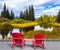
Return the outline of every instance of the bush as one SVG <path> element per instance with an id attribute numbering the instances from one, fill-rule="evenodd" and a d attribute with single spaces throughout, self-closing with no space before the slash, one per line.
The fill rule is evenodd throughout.
<path id="1" fill-rule="evenodd" d="M 10 29 L 11 31 L 12 27 L 9 23 L 6 22 L 2 24 L 0 28 L 1 28 L 1 33 L 3 40 L 6 35 L 7 38 L 7 35 Z"/>
<path id="2" fill-rule="evenodd" d="M 10 20 L 6 18 L 1 18 L 0 16 L 0 23 L 5 22 L 9 22 Z"/>
<path id="3" fill-rule="evenodd" d="M 21 19 L 14 19 L 13 21 L 12 19 L 10 23 L 18 23 L 16 24 L 23 23 L 27 23 L 32 21 L 28 21 Z"/>

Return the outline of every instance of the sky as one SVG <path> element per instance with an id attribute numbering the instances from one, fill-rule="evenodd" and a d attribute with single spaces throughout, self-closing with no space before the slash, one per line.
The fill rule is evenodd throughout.
<path id="1" fill-rule="evenodd" d="M 10 11 L 13 10 L 13 11 L 15 15 L 15 16 L 19 16 L 21 10 L 22 11 L 26 11 L 24 10 L 28 9 L 29 5 L 33 5 L 34 9 L 34 12 L 35 18 L 39 18 L 41 16 L 45 14 L 48 15 L 57 15 L 57 14 L 60 9 L 60 0 L 0 0 L 0 13 L 3 9 L 4 3 L 5 3 L 7 7 Z"/>

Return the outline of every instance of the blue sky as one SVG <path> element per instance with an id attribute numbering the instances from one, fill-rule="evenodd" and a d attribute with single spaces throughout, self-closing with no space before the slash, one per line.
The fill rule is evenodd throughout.
<path id="1" fill-rule="evenodd" d="M 45 14 L 52 15 L 57 15 L 58 12 L 60 8 L 60 0 L 0 0 L 0 13 L 2 11 L 4 3 L 6 3 L 7 8 L 11 11 L 12 9 L 14 12 L 16 17 L 17 16 L 21 13 L 19 12 L 22 11 L 26 10 L 29 6 L 30 5 L 34 4 L 33 5 L 34 8 L 35 18 L 41 17 L 40 16 Z"/>

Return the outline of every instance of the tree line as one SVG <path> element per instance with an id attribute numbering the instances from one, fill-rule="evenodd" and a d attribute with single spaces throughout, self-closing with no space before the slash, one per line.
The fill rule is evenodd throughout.
<path id="1" fill-rule="evenodd" d="M 11 13 L 10 14 L 8 8 L 6 8 L 6 4 L 5 3 L 3 9 L 1 13 L 1 17 L 10 19 L 10 20 L 14 19 L 14 13 L 11 9 Z"/>
<path id="2" fill-rule="evenodd" d="M 44 24 L 49 23 L 55 23 L 53 22 L 57 23 L 55 22 L 60 23 L 60 9 L 58 13 L 56 16 L 52 15 L 54 16 L 50 15 L 45 15 L 41 16 L 37 19 L 36 20 L 42 23 L 46 23 Z"/>
<path id="3" fill-rule="evenodd" d="M 28 9 L 26 9 L 23 13 L 21 10 L 20 15 L 19 17 L 22 19 L 33 21 L 35 20 L 34 16 L 34 12 L 33 5 L 32 5 L 28 7 L 30 8 Z"/>
<path id="4" fill-rule="evenodd" d="M 30 7 L 29 5 L 29 9 L 26 9 L 23 13 L 21 10 L 19 17 L 21 19 L 33 21 L 35 20 L 34 15 L 34 9 L 32 4 Z M 14 11 L 13 13 L 12 9 L 10 13 L 8 8 L 6 8 L 6 4 L 5 3 L 3 9 L 1 13 L 1 17 L 7 18 L 11 20 L 15 18 Z"/>
<path id="5" fill-rule="evenodd" d="M 44 24 L 48 23 L 52 23 L 56 22 L 56 16 L 48 15 L 45 15 L 41 16 L 41 17 L 37 19 L 40 23 L 46 23 Z"/>
<path id="6" fill-rule="evenodd" d="M 34 10 L 33 5 L 30 5 L 28 9 L 27 9 L 23 12 L 22 10 L 19 15 L 19 19 L 30 20 L 31 21 L 35 21 Z M 48 22 L 49 20 L 49 22 L 53 21 L 53 23 L 56 19 L 56 22 L 60 23 L 60 9 L 57 15 L 58 16 L 52 16 L 54 17 L 46 15 L 43 16 L 39 16 L 41 17 L 37 20 L 40 20 L 41 23 L 42 21 L 45 22 L 45 21 Z M 1 13 L 1 17 L 7 18 L 11 20 L 15 18 L 14 11 L 13 13 L 12 9 L 10 13 L 8 8 L 6 8 L 6 4 L 5 3 L 3 9 Z"/>

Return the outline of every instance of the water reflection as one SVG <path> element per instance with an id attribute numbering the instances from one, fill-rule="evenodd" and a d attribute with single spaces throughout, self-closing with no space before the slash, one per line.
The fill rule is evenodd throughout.
<path id="1" fill-rule="evenodd" d="M 54 27 L 48 24 L 40 24 L 40 27 L 42 27 L 46 29 L 49 28 Z"/>
<path id="2" fill-rule="evenodd" d="M 51 31 L 53 30 L 53 27 L 43 28 L 45 27 L 40 27 L 40 25 L 37 26 L 36 27 L 35 25 L 34 30 L 40 30 Z"/>
<path id="3" fill-rule="evenodd" d="M 13 30 L 12 28 L 12 33 L 11 31 L 11 29 L 9 32 L 7 36 L 9 39 L 11 36 L 11 32 L 12 34 L 14 32 L 20 32 L 24 33 L 25 29 L 26 31 L 29 30 L 30 29 L 31 30 L 31 28 L 28 29 L 28 28 L 23 29 L 15 28 Z M 32 29 L 36 30 L 40 30 L 51 31 L 53 30 L 53 27 L 47 27 L 47 28 L 44 26 L 45 27 L 38 25 L 32 28 Z M 2 36 L 0 33 L 0 38 L 1 40 Z M 28 30 L 26 30 L 26 29 L 27 29 Z"/>
<path id="4" fill-rule="evenodd" d="M 2 35 L 0 33 L 0 38 L 2 38 Z"/>
<path id="5" fill-rule="evenodd" d="M 15 27 L 12 31 L 12 33 L 17 32 L 19 33 L 20 32 L 18 28 L 16 29 Z"/>
<path id="6" fill-rule="evenodd" d="M 24 32 L 31 31 L 29 30 L 34 30 L 34 26 L 30 27 L 28 27 L 23 29 Z"/>

